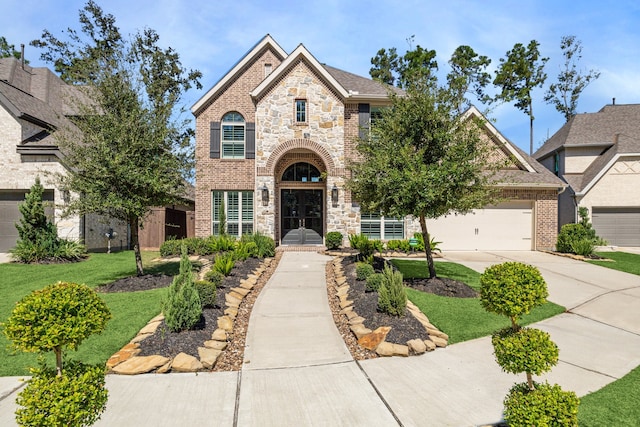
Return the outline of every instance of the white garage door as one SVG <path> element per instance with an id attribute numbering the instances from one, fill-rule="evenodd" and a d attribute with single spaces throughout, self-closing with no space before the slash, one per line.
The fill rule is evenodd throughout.
<path id="1" fill-rule="evenodd" d="M 606 240 L 608 244 L 620 246 L 640 246 L 640 208 L 636 207 L 618 208 L 602 208 L 594 207 L 592 211 L 592 224 L 598 236 Z"/>
<path id="2" fill-rule="evenodd" d="M 450 215 L 446 217 L 427 221 L 427 226 L 431 235 L 438 241 L 443 242 L 438 246 L 444 250 L 532 250 L 533 219 L 532 210 L 532 202 L 526 201 L 508 202 L 483 209 L 476 210 L 466 215 Z"/>

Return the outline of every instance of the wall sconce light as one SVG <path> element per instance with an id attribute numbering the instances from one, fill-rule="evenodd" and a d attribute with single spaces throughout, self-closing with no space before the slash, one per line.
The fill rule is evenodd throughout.
<path id="1" fill-rule="evenodd" d="M 261 195 L 262 205 L 264 206 L 268 206 L 269 202 L 269 191 L 265 184 L 263 184 L 263 185 L 261 188 Z"/>
<path id="2" fill-rule="evenodd" d="M 334 207 L 336 207 L 338 204 L 338 189 L 336 185 L 334 184 L 331 190 L 331 198 L 333 206 Z"/>

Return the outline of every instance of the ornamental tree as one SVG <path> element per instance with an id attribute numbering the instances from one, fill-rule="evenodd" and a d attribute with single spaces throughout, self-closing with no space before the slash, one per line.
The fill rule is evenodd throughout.
<path id="1" fill-rule="evenodd" d="M 62 354 L 65 349 L 76 350 L 80 343 L 92 334 L 99 333 L 105 328 L 107 321 L 111 318 L 111 314 L 105 302 L 99 297 L 95 291 L 85 285 L 65 282 L 59 282 L 41 290 L 37 290 L 26 296 L 16 304 L 10 316 L 4 325 L 4 332 L 15 348 L 27 352 L 37 352 L 41 353 L 51 351 L 55 352 L 57 376 L 61 376 L 63 367 Z"/>
<path id="2" fill-rule="evenodd" d="M 81 31 L 69 29 L 65 38 L 58 38 L 45 29 L 41 39 L 30 42 L 33 46 L 44 49 L 41 59 L 52 64 L 65 82 L 78 86 L 77 94 L 69 101 L 76 112 L 73 125 L 54 133 L 60 149 L 65 156 L 66 173 L 57 175 L 62 187 L 82 196 L 73 199 L 65 208 L 64 215 L 93 213 L 121 220 L 129 225 L 138 275 L 144 274 L 137 233 L 151 207 L 178 203 L 184 193 L 185 178 L 191 174 L 193 163 L 192 130 L 188 126 L 188 119 L 179 119 L 183 109 L 179 107 L 182 94 L 193 86 L 200 88 L 201 72 L 183 69 L 177 53 L 171 48 L 163 49 L 159 47 L 159 37 L 152 29 L 146 29 L 127 39 L 122 36 L 113 16 L 104 13 L 96 3 L 90 0 L 80 12 Z"/>
<path id="3" fill-rule="evenodd" d="M 490 161 L 490 148 L 481 137 L 482 121 L 459 114 L 456 98 L 448 88 L 439 87 L 429 76 L 424 75 L 409 84 L 405 94 L 389 93 L 392 103 L 370 129 L 370 136 L 356 141 L 357 159 L 350 163 L 351 177 L 347 182 L 347 186 L 365 211 L 380 212 L 384 215 L 401 217 L 411 215 L 419 220 L 424 243 L 431 241 L 426 222 L 427 217 L 433 219 L 453 213 L 465 214 L 473 209 L 483 207 L 496 199 L 495 189 L 491 188 L 493 173 L 500 165 Z M 436 276 L 430 244 L 424 246 L 430 278 Z"/>

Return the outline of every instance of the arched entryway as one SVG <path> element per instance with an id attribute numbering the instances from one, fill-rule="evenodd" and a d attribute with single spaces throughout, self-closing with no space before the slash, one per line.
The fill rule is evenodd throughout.
<path id="1" fill-rule="evenodd" d="M 276 221 L 280 245 L 322 245 L 326 227 L 326 183 L 327 171 L 324 163 L 318 155 L 311 151 L 298 149 L 285 154 L 279 161 L 274 173 L 276 182 L 277 210 Z"/>

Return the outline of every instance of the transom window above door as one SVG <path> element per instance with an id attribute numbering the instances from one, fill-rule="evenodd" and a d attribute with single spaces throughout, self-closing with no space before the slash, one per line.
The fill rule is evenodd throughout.
<path id="1" fill-rule="evenodd" d="M 222 121 L 222 158 L 233 159 L 241 159 L 245 157 L 245 121 L 242 115 L 236 112 L 230 112 L 225 114 Z"/>
<path id="2" fill-rule="evenodd" d="M 299 162 L 294 164 L 293 164 L 286 169 L 282 176 L 282 181 L 314 182 L 319 182 L 323 180 L 321 172 L 313 165 L 305 162 Z"/>

